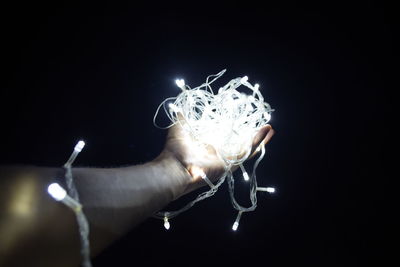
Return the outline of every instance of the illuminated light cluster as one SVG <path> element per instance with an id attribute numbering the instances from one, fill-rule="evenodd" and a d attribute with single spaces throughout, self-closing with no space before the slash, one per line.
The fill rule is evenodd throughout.
<path id="1" fill-rule="evenodd" d="M 259 146 L 260 155 L 254 164 L 252 172 L 248 173 L 243 164 L 250 155 L 253 140 L 258 131 L 270 121 L 272 110 L 269 104 L 265 102 L 260 90 L 260 84 L 251 84 L 247 76 L 237 78 L 230 81 L 215 93 L 210 85 L 225 73 L 225 69 L 218 74 L 209 76 L 204 84 L 192 89 L 187 85 L 183 79 L 176 79 L 176 85 L 183 90 L 177 97 L 168 98 L 161 103 L 157 110 L 153 121 L 156 127 L 165 129 L 179 123 L 187 134 L 201 147 L 212 146 L 221 160 L 225 163 L 226 170 L 215 185 L 208 179 L 206 174 L 199 168 L 192 170 L 192 175 L 200 177 L 210 186 L 210 190 L 199 195 L 196 199 L 189 203 L 180 210 L 169 212 L 159 212 L 154 216 L 161 219 L 172 218 L 191 207 L 197 202 L 213 195 L 227 177 L 233 207 L 240 213 L 232 228 L 236 230 L 239 224 L 241 213 L 255 210 L 257 203 L 256 192 L 264 190 L 258 190 L 255 170 L 265 154 L 264 144 Z M 234 176 L 230 169 L 234 166 L 239 166 L 242 172 L 243 181 L 249 182 L 251 206 L 246 208 L 239 205 L 234 196 Z M 162 107 L 171 122 L 168 127 L 159 127 L 156 123 L 157 115 Z M 239 91 L 239 87 L 246 88 L 251 91 L 249 95 L 244 91 Z M 195 146 L 191 149 L 200 149 Z"/>

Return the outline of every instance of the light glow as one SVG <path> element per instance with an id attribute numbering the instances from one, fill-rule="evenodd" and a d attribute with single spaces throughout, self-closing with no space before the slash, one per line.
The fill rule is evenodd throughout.
<path id="1" fill-rule="evenodd" d="M 54 199 L 58 201 L 62 201 L 67 195 L 67 192 L 57 183 L 53 183 L 49 185 L 47 191 L 48 189 L 48 192 Z"/>
<path id="2" fill-rule="evenodd" d="M 167 230 L 171 229 L 170 228 L 170 224 L 167 217 L 165 217 L 164 220 L 164 228 Z"/>
<path id="3" fill-rule="evenodd" d="M 220 88 L 216 95 L 212 90 L 209 82 L 193 89 L 184 90 L 175 98 L 168 98 L 168 106 L 165 110 L 173 125 L 177 123 L 181 123 L 184 129 L 189 135 L 201 145 L 205 146 L 210 145 L 215 149 L 222 160 L 228 164 L 237 165 L 245 161 L 249 155 L 253 139 L 258 130 L 269 122 L 272 110 L 269 104 L 265 103 L 257 85 L 253 86 L 248 81 L 248 77 L 245 76 L 240 78 L 234 79 L 224 86 Z M 253 91 L 253 94 L 249 95 L 238 91 L 237 88 L 242 85 L 247 87 Z M 178 79 L 174 82 L 181 88 L 185 86 L 184 79 Z M 215 79 L 222 75 L 224 71 L 216 75 Z M 178 111 L 181 113 L 182 117 L 178 118 Z M 185 124 L 181 122 L 183 116 Z M 173 99 L 175 99 L 174 103 L 169 102 Z"/>
<path id="4" fill-rule="evenodd" d="M 268 193 L 275 193 L 275 188 L 271 187 L 267 187 L 266 190 Z"/>
<path id="5" fill-rule="evenodd" d="M 177 107 L 175 107 L 177 106 L 172 103 L 171 103 L 168 105 L 171 111 L 172 110 L 174 112 L 178 112 L 179 111 Z"/>
<path id="6" fill-rule="evenodd" d="M 249 179 L 249 176 L 247 172 L 244 172 L 243 175 L 243 177 L 245 181 L 249 181 L 250 177 Z"/>
<path id="7" fill-rule="evenodd" d="M 81 152 L 85 145 L 85 142 L 81 140 L 76 144 L 76 145 L 74 149 L 76 152 Z"/>
<path id="8" fill-rule="evenodd" d="M 239 211 L 235 221 L 232 226 L 232 230 L 236 231 L 238 228 L 242 213 L 242 211 Z"/>
<path id="9" fill-rule="evenodd" d="M 176 85 L 182 89 L 185 89 L 185 83 L 184 79 L 176 79 L 175 81 Z"/>
<path id="10" fill-rule="evenodd" d="M 200 167 L 194 166 L 191 167 L 191 172 L 194 178 L 200 177 L 204 179 L 206 176 L 206 175 L 203 170 Z"/>
<path id="11" fill-rule="evenodd" d="M 261 191 L 271 193 L 275 193 L 276 191 L 277 190 L 273 187 L 257 187 L 257 191 Z"/>
<path id="12" fill-rule="evenodd" d="M 234 222 L 234 224 L 232 226 L 232 230 L 235 231 L 238 229 L 239 223 L 238 222 Z"/>

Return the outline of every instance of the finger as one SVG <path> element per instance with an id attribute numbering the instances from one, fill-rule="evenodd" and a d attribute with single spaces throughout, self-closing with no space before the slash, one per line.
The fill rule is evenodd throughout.
<path id="1" fill-rule="evenodd" d="M 171 135 L 175 135 L 181 133 L 181 131 L 184 129 L 181 127 L 187 123 L 182 113 L 181 112 L 177 112 L 176 115 L 177 120 L 174 125 L 170 128 L 169 133 Z"/>
<path id="2" fill-rule="evenodd" d="M 253 140 L 252 149 L 250 155 L 251 155 L 250 158 L 254 156 L 258 153 L 258 148 L 268 143 L 272 138 L 275 132 L 270 125 L 267 125 L 262 128 L 259 131 L 256 135 Z"/>
<path id="3" fill-rule="evenodd" d="M 175 113 L 178 115 L 176 115 L 178 120 L 178 123 L 179 121 L 182 125 L 182 123 L 186 123 L 186 121 L 182 113 L 183 112 L 178 111 L 180 112 Z"/>

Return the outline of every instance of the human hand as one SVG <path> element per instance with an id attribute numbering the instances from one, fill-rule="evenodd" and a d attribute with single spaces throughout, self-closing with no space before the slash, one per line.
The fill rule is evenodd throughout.
<path id="1" fill-rule="evenodd" d="M 170 156 L 177 160 L 190 175 L 191 180 L 189 185 L 183 193 L 184 194 L 206 184 L 198 173 L 198 170 L 202 170 L 211 181 L 215 181 L 222 176 L 225 171 L 225 164 L 221 158 L 220 159 L 215 150 L 212 146 L 203 147 L 199 147 L 195 140 L 185 132 L 181 124 L 185 121 L 180 119 L 180 123 L 177 123 L 169 130 L 165 147 L 162 154 Z M 257 152 L 257 148 L 261 145 L 267 144 L 271 139 L 274 133 L 274 131 L 270 125 L 266 125 L 260 129 L 253 139 L 250 157 L 253 157 Z M 231 171 L 234 171 L 238 166 L 233 166 Z"/>

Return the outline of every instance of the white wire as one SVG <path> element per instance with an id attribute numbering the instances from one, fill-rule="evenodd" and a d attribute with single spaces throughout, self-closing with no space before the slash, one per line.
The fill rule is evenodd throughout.
<path id="1" fill-rule="evenodd" d="M 82 264 L 83 267 L 91 267 L 92 265 L 90 259 L 90 250 L 89 235 L 89 231 L 90 231 L 88 222 L 82 208 L 80 209 L 74 209 L 78 225 L 81 244 L 81 248 Z M 78 148 L 79 144 L 84 141 L 80 141 L 75 147 L 73 152 L 68 160 L 64 165 L 66 172 L 65 174 L 66 182 L 69 194 L 70 197 L 80 204 L 79 201 L 79 195 L 74 183 L 73 179 L 72 170 L 72 165 L 77 156 L 83 148 L 84 142 L 81 148 Z"/>

